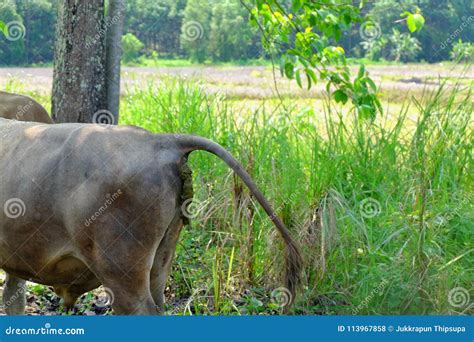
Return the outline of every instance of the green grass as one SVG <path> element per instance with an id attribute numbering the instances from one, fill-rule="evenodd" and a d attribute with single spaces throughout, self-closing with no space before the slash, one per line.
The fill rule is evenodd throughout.
<path id="1" fill-rule="evenodd" d="M 305 260 L 304 280 L 295 305 L 289 312 L 300 314 L 464 314 L 467 307 L 453 307 L 448 300 L 448 292 L 457 286 L 471 290 L 473 251 L 473 187 L 472 132 L 470 92 L 466 89 L 440 90 L 405 108 L 388 123 L 384 116 L 372 123 L 359 121 L 350 113 L 341 113 L 329 103 L 322 114 L 311 107 L 299 107 L 288 102 L 271 109 L 264 105 L 250 112 L 238 111 L 222 97 L 204 95 L 198 84 L 176 81 L 135 91 L 123 101 L 121 123 L 138 125 L 154 132 L 180 132 L 196 134 L 213 139 L 229 149 L 246 167 L 301 245 Z M 203 152 L 191 154 L 190 165 L 194 171 L 195 199 L 201 208 L 199 216 L 182 232 L 168 292 L 170 312 L 208 314 L 278 313 L 283 311 L 271 299 L 272 290 L 280 286 L 282 263 L 281 242 L 270 221 L 224 164 L 216 158 Z"/>
<path id="2" fill-rule="evenodd" d="M 473 314 L 468 304 L 456 308 L 449 301 L 448 292 L 458 286 L 471 291 L 474 247 L 473 177 L 474 173 L 472 119 L 473 106 L 469 87 L 443 88 L 412 103 L 397 106 L 401 111 L 378 117 L 375 122 L 360 122 L 353 113 L 327 102 L 317 106 L 287 98 L 281 103 L 263 101 L 249 107 L 216 95 L 205 95 L 199 83 L 169 80 L 159 85 L 152 83 L 146 88 L 133 90 L 122 99 L 121 124 L 137 125 L 154 132 L 182 132 L 205 136 L 225 146 L 243 163 L 301 245 L 305 262 L 304 279 L 295 304 L 288 313 L 299 314 Z M 246 189 L 220 160 L 204 152 L 194 152 L 189 162 L 194 172 L 195 199 L 200 213 L 183 231 L 179 241 L 174 266 L 167 290 L 168 312 L 176 314 L 276 314 L 285 312 L 271 296 L 281 285 L 282 255 L 281 240 L 263 210 L 253 202 Z M 18 84 L 10 83 L 8 91 L 21 92 Z M 38 97 L 46 105 L 50 98 Z"/>
<path id="3" fill-rule="evenodd" d="M 226 62 L 214 62 L 209 60 L 202 63 L 192 61 L 188 59 L 176 58 L 177 59 L 169 58 L 152 58 L 144 56 L 140 56 L 136 61 L 132 61 L 125 63 L 126 66 L 149 67 L 181 67 L 200 66 L 198 65 L 207 66 L 230 66 L 228 67 L 237 66 L 272 66 L 271 61 L 262 59 L 237 60 Z"/>
<path id="4" fill-rule="evenodd" d="M 143 56 L 135 61 L 124 62 L 124 66 L 145 67 L 186 67 L 193 66 L 193 64 L 190 60 L 184 59 L 178 59 L 158 58 L 160 59 L 148 58 Z"/>
<path id="5" fill-rule="evenodd" d="M 208 60 L 203 63 L 194 62 L 189 59 L 181 58 L 154 58 L 143 55 L 139 57 L 136 61 L 126 63 L 125 65 L 130 66 L 164 67 L 183 67 L 200 65 L 227 66 L 266 66 L 271 67 L 272 63 L 270 59 L 246 59 L 223 62 Z M 374 65 L 385 66 L 394 66 L 409 65 L 426 64 L 423 61 L 410 63 L 404 63 L 393 61 L 389 61 L 382 59 L 378 61 L 373 61 L 366 58 L 348 58 L 347 60 L 350 65 L 358 65 L 363 64 L 367 66 Z M 450 66 L 459 65 L 459 63 L 451 61 L 443 61 L 434 65 L 444 64 L 442 65 Z M 277 66 L 278 62 L 276 62 Z"/>
<path id="6" fill-rule="evenodd" d="M 223 62 L 207 60 L 203 63 L 194 62 L 189 59 L 181 58 L 154 58 L 143 55 L 139 57 L 136 61 L 127 62 L 125 65 L 130 66 L 162 67 L 183 67 L 200 65 L 229 66 L 266 66 L 271 67 L 272 63 L 270 59 L 246 59 Z M 351 65 L 358 65 L 363 64 L 367 66 L 370 65 L 391 65 L 393 66 L 406 65 L 408 64 L 394 61 L 389 61 L 382 59 L 378 61 L 373 61 L 366 58 L 348 58 L 348 63 Z M 450 61 L 444 61 L 437 64 L 452 65 L 460 64 Z M 410 63 L 411 65 L 422 64 L 426 62 L 418 62 Z"/>

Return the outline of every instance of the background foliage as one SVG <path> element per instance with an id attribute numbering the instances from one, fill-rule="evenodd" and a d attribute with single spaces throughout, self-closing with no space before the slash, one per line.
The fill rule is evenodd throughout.
<path id="1" fill-rule="evenodd" d="M 210 61 L 219 62 L 268 58 L 261 45 L 261 34 L 257 28 L 250 23 L 248 12 L 239 0 L 210 1 L 206 0 L 128 0 L 126 4 L 125 33 L 132 34 L 143 44 L 136 52 L 133 60 L 138 61 L 139 57 L 155 59 L 159 57 L 174 58 L 188 58 L 200 62 Z M 368 16 L 375 25 L 375 35 L 369 39 L 361 34 L 360 25 L 354 25 L 347 33 L 341 34 L 341 44 L 348 57 L 391 60 L 405 62 L 421 61 L 436 62 L 458 57 L 459 52 L 453 51 L 453 44 L 461 40 L 465 43 L 463 60 L 472 59 L 472 42 L 474 38 L 474 11 L 469 0 L 379 0 L 365 3 L 361 13 Z M 27 65 L 52 62 L 54 41 L 57 2 L 53 0 L 4 0 L 0 6 L 0 20 L 4 22 L 21 21 L 26 28 L 26 35 L 24 39 L 13 42 L 7 40 L 0 34 L 0 65 Z M 415 12 L 418 7 L 426 20 L 425 29 L 408 36 L 409 31 L 399 14 L 405 11 Z M 202 29 L 198 39 L 190 40 L 183 36 L 185 28 L 191 23 L 198 22 Z M 284 6 L 291 7 L 291 1 L 285 0 L 279 2 Z"/>

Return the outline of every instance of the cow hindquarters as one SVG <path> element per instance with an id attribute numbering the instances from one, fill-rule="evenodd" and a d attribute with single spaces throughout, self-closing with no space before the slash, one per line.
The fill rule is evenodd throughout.
<path id="1" fill-rule="evenodd" d="M 91 267 L 94 273 L 96 273 L 102 284 L 106 288 L 107 300 L 111 304 L 115 314 L 122 315 L 154 315 L 158 314 L 157 310 L 152 297 L 149 284 L 149 269 L 144 268 L 129 262 L 128 256 L 124 252 L 123 256 L 110 256 L 103 254 L 97 257 Z M 138 256 L 138 261 L 145 261 Z"/>
<path id="2" fill-rule="evenodd" d="M 26 299 L 26 281 L 8 274 L 6 276 L 5 284 L 3 292 L 3 302 L 6 314 L 9 315 L 22 315 L 25 313 Z"/>

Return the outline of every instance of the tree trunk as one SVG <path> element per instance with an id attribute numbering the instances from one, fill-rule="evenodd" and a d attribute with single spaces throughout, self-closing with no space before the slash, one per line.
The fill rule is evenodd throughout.
<path id="1" fill-rule="evenodd" d="M 108 12 L 106 22 L 107 29 L 106 44 L 106 74 L 107 108 L 113 115 L 114 119 L 114 123 L 118 123 L 120 95 L 120 63 L 122 52 L 122 37 L 125 9 L 125 5 L 124 0 L 109 0 Z"/>
<path id="2" fill-rule="evenodd" d="M 53 118 L 55 122 L 90 122 L 97 121 L 97 113 L 106 110 L 105 63 L 105 55 L 104 0 L 60 0 L 56 36 L 53 82 L 52 107 Z"/>

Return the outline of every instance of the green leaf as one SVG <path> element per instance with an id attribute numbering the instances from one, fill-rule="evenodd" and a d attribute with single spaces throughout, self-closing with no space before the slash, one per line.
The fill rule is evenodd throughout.
<path id="1" fill-rule="evenodd" d="M 342 31 L 340 27 L 338 26 L 340 25 L 336 25 L 332 27 L 334 28 L 333 29 L 334 39 L 337 41 L 339 41 L 341 37 L 342 33 Z"/>
<path id="2" fill-rule="evenodd" d="M 317 76 L 315 72 L 313 71 L 315 70 L 310 69 L 306 69 L 306 72 L 308 76 L 312 79 L 314 83 L 317 83 Z"/>
<path id="3" fill-rule="evenodd" d="M 375 93 L 376 90 L 377 92 L 377 87 L 373 80 L 369 78 L 367 78 L 366 81 Z"/>
<path id="4" fill-rule="evenodd" d="M 373 107 L 369 105 L 363 104 L 357 107 L 359 115 L 360 118 L 363 119 L 367 120 L 368 119 L 372 120 L 375 119 L 375 111 Z"/>
<path id="5" fill-rule="evenodd" d="M 308 86 L 307 84 L 307 89 L 310 90 L 312 86 L 312 80 L 308 73 L 306 71 L 306 75 Z"/>
<path id="6" fill-rule="evenodd" d="M 301 79 L 300 70 L 298 69 L 295 74 L 296 81 L 299 87 L 302 88 L 302 83 Z"/>
<path id="7" fill-rule="evenodd" d="M 411 33 L 412 31 L 412 33 L 416 31 L 416 26 L 414 22 L 413 15 L 409 15 L 407 19 L 407 26 L 410 31 Z"/>
<path id="8" fill-rule="evenodd" d="M 302 2 L 304 1 L 301 0 L 293 0 L 292 2 L 292 6 L 293 12 L 297 12 L 302 6 Z"/>
<path id="9" fill-rule="evenodd" d="M 333 93 L 333 96 L 335 100 L 337 103 L 341 103 L 346 104 L 348 100 L 348 96 L 343 90 L 339 89 Z"/>
<path id="10" fill-rule="evenodd" d="M 313 11 L 313 12 L 310 13 L 309 16 L 308 20 L 310 25 L 312 26 L 316 26 L 318 23 L 318 18 L 317 13 Z"/>
<path id="11" fill-rule="evenodd" d="M 284 72 L 285 68 L 285 65 L 286 59 L 282 57 L 280 60 L 280 72 L 282 77 L 284 77 L 285 76 Z"/>
<path id="12" fill-rule="evenodd" d="M 331 93 L 331 89 L 332 81 L 328 81 L 326 85 L 326 91 L 329 95 Z"/>
<path id="13" fill-rule="evenodd" d="M 421 30 L 424 26 L 425 22 L 425 18 L 419 13 L 413 15 L 414 18 L 416 27 L 417 27 L 417 31 L 421 31 Z"/>
<path id="14" fill-rule="evenodd" d="M 407 25 L 411 33 L 419 31 L 423 28 L 425 21 L 424 17 L 420 14 L 416 13 L 417 14 L 412 14 L 408 15 L 407 20 Z"/>
<path id="15" fill-rule="evenodd" d="M 292 79 L 293 79 L 294 75 L 294 67 L 293 63 L 289 62 L 287 62 L 284 67 L 285 74 L 287 78 Z"/>
<path id="16" fill-rule="evenodd" d="M 2 21 L 0 19 L 0 31 L 4 33 L 6 35 L 9 33 L 5 33 L 6 28 L 6 24 Z"/>
<path id="17" fill-rule="evenodd" d="M 380 100 L 376 97 L 374 97 L 374 103 L 376 106 L 379 112 L 379 113 L 383 115 L 383 110 Z"/>
<path id="18" fill-rule="evenodd" d="M 364 77 L 365 75 L 365 66 L 362 64 L 359 69 L 358 75 L 357 78 L 359 78 L 359 79 Z"/>

